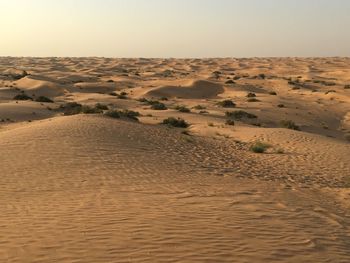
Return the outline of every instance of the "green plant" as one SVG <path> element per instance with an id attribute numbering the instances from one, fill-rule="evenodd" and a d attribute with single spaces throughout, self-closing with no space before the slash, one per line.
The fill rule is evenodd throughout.
<path id="1" fill-rule="evenodd" d="M 251 119 L 256 119 L 257 117 L 256 115 L 240 110 L 236 111 L 230 112 L 226 112 L 226 117 L 231 118 L 238 120 L 240 120 L 244 118 Z"/>
<path id="2" fill-rule="evenodd" d="M 24 93 L 20 94 L 19 94 L 15 96 L 14 96 L 13 100 L 33 100 L 32 98 Z"/>
<path id="3" fill-rule="evenodd" d="M 250 98 L 246 101 L 249 102 L 259 102 L 261 101 L 255 98 Z"/>
<path id="4" fill-rule="evenodd" d="M 271 145 L 269 144 L 258 141 L 256 141 L 252 146 L 251 144 L 250 150 L 255 153 L 264 153 L 268 150 L 267 149 L 271 148 Z"/>
<path id="5" fill-rule="evenodd" d="M 158 102 L 156 103 L 155 103 L 151 105 L 151 109 L 156 110 L 167 110 L 167 108 L 165 104 Z"/>
<path id="6" fill-rule="evenodd" d="M 201 105 L 197 105 L 193 107 L 193 109 L 198 110 L 203 110 L 207 108 Z"/>
<path id="7" fill-rule="evenodd" d="M 186 113 L 190 113 L 192 111 L 190 109 L 184 106 L 177 106 L 174 108 L 180 112 Z"/>
<path id="8" fill-rule="evenodd" d="M 108 111 L 103 115 L 107 116 L 111 118 L 118 118 L 118 119 L 120 118 L 120 114 L 119 111 L 115 110 L 110 110 Z"/>
<path id="9" fill-rule="evenodd" d="M 102 110 L 95 107 L 87 106 L 89 105 L 84 105 L 83 107 L 82 105 L 81 111 L 82 113 L 87 114 L 99 114 L 103 112 Z"/>
<path id="10" fill-rule="evenodd" d="M 300 127 L 293 122 L 294 121 L 288 120 L 282 120 L 280 123 L 281 127 L 289 129 L 294 130 L 300 131 Z"/>
<path id="11" fill-rule="evenodd" d="M 247 97 L 250 98 L 255 98 L 256 96 L 256 94 L 251 92 L 247 94 Z"/>
<path id="12" fill-rule="evenodd" d="M 236 82 L 235 81 L 230 79 L 231 80 L 228 80 L 224 83 L 227 84 L 235 84 Z"/>
<path id="13" fill-rule="evenodd" d="M 169 118 L 163 120 L 162 124 L 163 124 L 174 127 L 181 128 L 185 128 L 189 127 L 189 124 L 184 120 L 180 118 L 169 117 Z"/>
<path id="14" fill-rule="evenodd" d="M 236 106 L 236 104 L 231 100 L 223 100 L 223 101 L 216 103 L 220 106 L 226 108 L 235 108 Z"/>
<path id="15" fill-rule="evenodd" d="M 109 109 L 108 106 L 100 103 L 97 103 L 95 106 L 96 109 L 103 110 L 108 110 Z"/>
<path id="16" fill-rule="evenodd" d="M 62 109 L 65 116 L 76 115 L 76 114 L 80 114 L 82 110 L 82 105 L 76 102 L 69 102 L 62 105 L 60 105 L 60 109 Z"/>
<path id="17" fill-rule="evenodd" d="M 233 120 L 226 120 L 226 125 L 233 126 L 235 125 L 235 121 Z"/>
<path id="18" fill-rule="evenodd" d="M 48 103 L 53 103 L 54 101 L 47 97 L 43 96 L 40 96 L 34 100 L 37 102 Z"/>

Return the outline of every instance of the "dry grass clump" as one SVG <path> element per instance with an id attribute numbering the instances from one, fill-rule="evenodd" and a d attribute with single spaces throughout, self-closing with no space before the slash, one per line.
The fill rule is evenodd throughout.
<path id="1" fill-rule="evenodd" d="M 109 117 L 112 118 L 117 118 L 117 119 L 121 118 L 125 118 L 133 120 L 138 121 L 138 117 L 140 116 L 140 113 L 135 111 L 127 110 L 110 110 L 106 112 L 105 111 L 104 115 Z"/>
<path id="2" fill-rule="evenodd" d="M 281 127 L 289 129 L 294 130 L 300 131 L 300 127 L 293 122 L 294 121 L 288 120 L 282 120 L 280 123 L 280 125 Z"/>
<path id="3" fill-rule="evenodd" d="M 19 94 L 15 96 L 14 96 L 13 100 L 32 100 L 34 99 L 24 93 L 20 93 L 22 94 Z"/>
<path id="4" fill-rule="evenodd" d="M 252 145 L 251 144 L 250 151 L 251 151 L 255 153 L 265 153 L 270 147 L 271 149 L 271 145 L 263 142 L 257 141 Z"/>
<path id="5" fill-rule="evenodd" d="M 43 96 L 40 96 L 34 100 L 37 102 L 48 103 L 53 103 L 54 101 L 47 97 Z"/>
<path id="6" fill-rule="evenodd" d="M 184 106 L 177 106 L 174 108 L 180 112 L 186 113 L 190 113 L 192 111 L 190 109 Z"/>
<path id="7" fill-rule="evenodd" d="M 217 105 L 218 105 L 224 108 L 235 108 L 236 106 L 236 104 L 231 100 L 224 100 L 222 101 L 217 103 Z"/>
<path id="8" fill-rule="evenodd" d="M 233 119 L 240 120 L 245 118 L 250 119 L 256 119 L 257 117 L 256 115 L 246 112 L 242 110 L 237 110 L 239 111 L 227 112 L 226 113 L 226 117 L 231 118 L 229 119 Z"/>
<path id="9" fill-rule="evenodd" d="M 189 127 L 189 124 L 184 120 L 180 118 L 169 117 L 169 118 L 163 120 L 162 124 L 164 124 L 172 127 L 181 128 L 185 128 Z"/>

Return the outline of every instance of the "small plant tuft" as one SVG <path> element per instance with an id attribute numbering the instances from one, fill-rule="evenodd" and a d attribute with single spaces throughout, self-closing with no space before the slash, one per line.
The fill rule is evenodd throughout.
<path id="1" fill-rule="evenodd" d="M 189 127 L 189 124 L 184 120 L 180 118 L 169 117 L 169 118 L 163 120 L 162 124 L 163 124 L 174 127 L 181 128 L 185 128 Z"/>

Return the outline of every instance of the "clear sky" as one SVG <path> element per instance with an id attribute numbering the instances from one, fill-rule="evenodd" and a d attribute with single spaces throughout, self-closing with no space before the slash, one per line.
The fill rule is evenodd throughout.
<path id="1" fill-rule="evenodd" d="M 118 57 L 233 57 L 276 56 L 350 56 L 350 0 L 0 0 L 0 56 L 95 56 Z"/>

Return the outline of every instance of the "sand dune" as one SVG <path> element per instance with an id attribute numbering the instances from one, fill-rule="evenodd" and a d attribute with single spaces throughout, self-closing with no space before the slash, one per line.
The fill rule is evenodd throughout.
<path id="1" fill-rule="evenodd" d="M 121 59 L 99 58 L 0 58 L 0 72 L 28 72 L 27 76 L 16 77 L 0 75 L 0 261 L 9 262 L 290 262 L 349 262 L 350 232 L 350 128 L 349 124 L 350 104 L 350 60 L 346 58 L 224 59 Z M 91 114 L 65 115 L 66 103 L 81 103 L 85 113 L 94 113 L 96 103 L 105 110 Z M 139 112 L 138 120 L 124 117 L 117 119 L 105 116 L 106 107 L 110 110 Z M 190 125 L 186 129 L 159 124 L 169 117 L 182 118 Z M 267 144 L 265 154 L 254 153 L 251 148 L 258 142 Z M 35 99 L 22 101 L 13 97 L 23 92 Z M 51 98 L 53 103 L 35 102 L 40 95 Z M 151 107 L 155 99 L 164 104 L 163 111 Z M 235 106 L 225 107 L 224 100 L 233 101 Z"/>
<path id="2" fill-rule="evenodd" d="M 191 85 L 182 87 L 183 86 L 166 86 L 154 89 L 146 93 L 145 95 L 151 97 L 169 97 L 173 98 L 192 99 L 198 99 L 215 98 L 219 94 L 225 92 L 222 86 L 216 83 L 211 82 L 202 80 L 200 80 L 192 83 Z"/>

